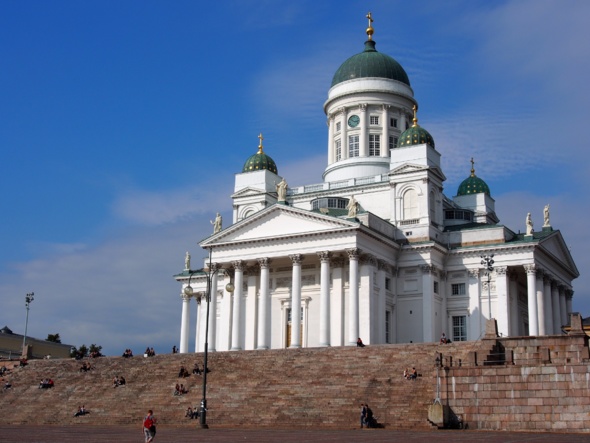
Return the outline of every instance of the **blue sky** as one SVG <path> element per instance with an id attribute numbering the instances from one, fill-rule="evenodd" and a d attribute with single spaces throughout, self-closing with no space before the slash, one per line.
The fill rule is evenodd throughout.
<path id="1" fill-rule="evenodd" d="M 586 226 L 590 219 L 589 188 L 590 135 L 587 128 L 590 67 L 590 2 L 533 0 L 511 1 L 307 1 L 223 0 L 206 3 L 191 1 L 145 1 L 38 1 L 4 2 L 0 6 L 0 204 L 3 212 L 0 227 L 0 327 L 7 325 L 15 332 L 24 333 L 26 292 L 36 292 L 29 316 L 29 334 L 42 338 L 58 332 L 66 344 L 101 344 L 108 355 L 117 355 L 129 346 L 137 353 L 149 346 L 166 353 L 179 341 L 180 289 L 171 276 L 183 269 L 185 250 L 192 252 L 194 266 L 205 254 L 196 244 L 211 233 L 210 221 L 218 210 L 229 223 L 234 175 L 258 146 L 258 133 L 263 132 L 265 148 L 291 186 L 320 182 L 326 164 L 327 128 L 322 107 L 334 72 L 346 58 L 363 50 L 368 9 L 373 13 L 377 49 L 394 57 L 405 67 L 420 106 L 419 121 L 434 136 L 447 178 L 444 194 L 453 197 L 460 182 L 469 175 L 469 158 L 475 157 L 477 174 L 489 184 L 500 221 L 515 231 L 523 230 L 526 213 L 531 212 L 536 226 L 541 227 L 543 205 L 551 204 L 551 225 L 561 230 L 582 276 L 574 282 L 574 310 L 590 316 L 589 241 Z"/>

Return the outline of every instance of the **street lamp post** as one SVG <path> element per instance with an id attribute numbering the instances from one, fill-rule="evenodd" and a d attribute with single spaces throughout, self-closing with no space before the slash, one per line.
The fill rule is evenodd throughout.
<path id="1" fill-rule="evenodd" d="M 487 271 L 488 299 L 489 315 L 489 319 L 493 318 L 492 317 L 491 310 L 491 274 L 494 269 L 493 266 L 494 262 L 493 258 L 494 254 L 488 255 L 481 255 L 481 263 Z"/>
<path id="2" fill-rule="evenodd" d="M 27 293 L 25 297 L 26 315 L 25 331 L 24 333 L 22 350 L 22 354 L 25 354 L 26 350 L 25 345 L 26 347 L 26 339 L 28 326 L 29 308 L 30 304 L 34 299 L 34 292 L 30 292 L 32 293 Z"/>

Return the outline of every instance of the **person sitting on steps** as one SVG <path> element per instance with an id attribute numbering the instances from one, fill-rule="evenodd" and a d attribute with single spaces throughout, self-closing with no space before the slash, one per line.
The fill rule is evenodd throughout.
<path id="1" fill-rule="evenodd" d="M 357 347 L 365 347 L 365 346 L 361 338 L 359 337 L 357 340 Z"/>

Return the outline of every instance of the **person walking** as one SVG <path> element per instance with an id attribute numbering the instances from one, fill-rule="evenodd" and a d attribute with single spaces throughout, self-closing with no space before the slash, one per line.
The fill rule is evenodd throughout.
<path id="1" fill-rule="evenodd" d="M 145 417 L 143 421 L 143 430 L 146 443 L 150 443 L 154 440 L 156 432 L 156 419 L 153 414 L 153 411 L 150 409 Z"/>

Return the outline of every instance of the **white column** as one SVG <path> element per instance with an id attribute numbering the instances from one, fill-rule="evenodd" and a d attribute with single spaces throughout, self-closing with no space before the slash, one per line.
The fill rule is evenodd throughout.
<path id="1" fill-rule="evenodd" d="M 259 258 L 258 262 L 260 266 L 260 290 L 259 303 L 258 332 L 257 349 L 269 349 L 268 334 L 268 326 L 270 297 L 269 282 L 269 271 L 270 259 L 266 258 Z"/>
<path id="2" fill-rule="evenodd" d="M 539 331 L 538 326 L 539 323 L 538 318 L 537 295 L 536 292 L 536 270 L 535 265 L 526 265 L 524 267 L 527 274 L 527 292 L 528 308 L 529 330 L 529 336 L 537 336 Z"/>
<path id="3" fill-rule="evenodd" d="M 331 259 L 332 279 L 332 286 L 330 307 L 331 311 L 330 315 L 331 319 L 330 323 L 331 329 L 330 336 L 331 346 L 345 346 L 345 340 L 344 332 L 345 326 L 345 313 L 344 290 L 344 272 L 345 260 L 340 256 Z"/>
<path id="4" fill-rule="evenodd" d="M 231 339 L 232 313 L 232 293 L 227 291 L 224 286 L 223 291 L 223 298 L 221 302 L 219 335 L 218 348 L 219 351 L 227 351 L 230 349 Z M 233 269 L 230 268 L 225 271 L 230 277 L 230 282 L 234 275 Z"/>
<path id="5" fill-rule="evenodd" d="M 259 275 L 258 270 L 254 265 L 247 268 L 247 294 L 245 300 L 245 312 L 243 313 L 244 323 L 244 350 L 251 350 L 256 349 L 257 344 L 256 343 L 258 330 L 257 321 L 257 282 Z"/>
<path id="6" fill-rule="evenodd" d="M 510 281 L 509 284 L 510 289 L 509 293 L 510 303 L 510 320 L 511 328 L 509 332 L 510 336 L 516 336 L 520 335 L 519 328 L 520 321 L 518 301 L 518 273 L 512 270 L 509 274 Z"/>
<path id="7" fill-rule="evenodd" d="M 349 257 L 349 314 L 348 337 L 348 346 L 355 346 L 359 337 L 359 306 L 358 289 L 359 281 L 358 270 L 359 248 L 354 248 L 352 249 L 347 249 L 346 251 Z"/>
<path id="8" fill-rule="evenodd" d="M 560 302 L 561 324 L 564 325 L 568 324 L 569 321 L 567 308 L 566 305 L 566 297 L 563 285 L 559 285 L 558 288 L 559 298 Z"/>
<path id="9" fill-rule="evenodd" d="M 200 351 L 199 344 L 200 339 L 201 339 L 200 335 L 201 319 L 201 305 L 198 293 L 194 294 L 194 295 L 196 302 L 196 314 L 195 319 L 196 317 L 195 334 L 195 347 L 194 345 L 195 350 L 194 352 L 196 353 Z"/>
<path id="10" fill-rule="evenodd" d="M 191 296 L 181 293 L 182 303 L 181 327 L 180 340 L 180 344 L 179 353 L 187 353 L 188 351 L 189 330 L 190 318 L 190 300 Z"/>
<path id="11" fill-rule="evenodd" d="M 496 281 L 496 295 L 497 301 L 496 312 L 498 332 L 501 336 L 506 337 L 509 335 L 509 317 L 510 315 L 508 299 L 508 288 L 507 267 L 495 267 Z"/>
<path id="12" fill-rule="evenodd" d="M 537 304 L 539 323 L 539 335 L 547 335 L 546 322 L 545 318 L 547 314 L 546 312 L 544 300 L 544 290 L 543 279 L 544 271 L 541 269 L 537 269 L 536 276 L 537 280 L 536 285 L 536 292 Z"/>
<path id="13" fill-rule="evenodd" d="M 551 283 L 552 300 L 553 318 L 553 334 L 561 334 L 561 326 L 562 326 L 561 322 L 560 303 L 558 289 L 556 284 L 553 280 Z"/>
<path id="14" fill-rule="evenodd" d="M 360 123 L 359 146 L 359 157 L 368 157 L 368 120 L 367 105 L 363 103 L 360 107 Z M 356 338 L 355 341 L 356 344 Z"/>
<path id="15" fill-rule="evenodd" d="M 436 271 L 434 266 L 430 265 L 424 265 L 422 268 L 422 301 L 423 323 L 423 342 L 431 342 L 435 340 L 434 327 L 434 314 L 435 310 L 434 301 L 433 275 Z"/>
<path id="16" fill-rule="evenodd" d="M 377 286 L 379 287 L 379 291 L 377 295 L 377 303 L 375 311 L 376 317 L 377 334 L 376 335 L 375 340 L 377 344 L 385 344 L 386 332 L 385 330 L 386 326 L 385 317 L 387 308 L 386 305 L 386 289 L 385 285 L 386 279 L 386 272 L 387 264 L 383 261 L 379 260 L 377 263 L 378 270 L 377 275 Z M 393 312 L 390 319 L 390 328 L 393 322 Z M 391 337 L 391 330 L 390 335 Z"/>
<path id="17" fill-rule="evenodd" d="M 545 335 L 553 335 L 554 333 L 552 308 L 551 293 L 551 281 L 548 276 L 544 276 L 543 281 L 543 297 L 544 309 L 545 329 Z"/>
<path id="18" fill-rule="evenodd" d="M 347 120 L 348 118 L 346 108 L 342 108 L 341 111 L 342 124 L 341 125 L 342 129 L 341 136 L 341 150 L 342 148 L 341 155 L 342 153 L 341 159 L 347 159 L 349 156 L 349 152 L 348 129 L 348 124 Z"/>
<path id="19" fill-rule="evenodd" d="M 390 105 L 385 105 L 385 103 L 382 107 L 382 118 L 381 116 L 382 122 L 381 148 L 380 155 L 382 157 L 389 157 L 389 119 L 388 110 L 390 107 Z"/>
<path id="20" fill-rule="evenodd" d="M 447 271 L 440 271 L 439 274 L 439 295 L 442 301 L 441 306 L 440 312 L 441 320 L 441 332 L 445 332 L 447 337 L 451 337 L 451 329 L 449 324 L 448 307 L 448 295 L 449 297 L 447 286 Z"/>
<path id="21" fill-rule="evenodd" d="M 291 348 L 300 348 L 301 346 L 300 334 L 301 328 L 301 266 L 302 254 L 289 255 L 293 263 L 292 272 L 292 283 L 291 306 Z"/>
<path id="22" fill-rule="evenodd" d="M 208 345 L 208 351 L 214 352 L 216 351 L 217 327 L 217 304 L 218 276 L 218 272 L 220 268 L 219 264 L 213 263 L 211 266 L 211 294 L 209 310 L 209 322 Z"/>
<path id="23" fill-rule="evenodd" d="M 376 319 L 376 301 L 373 295 L 373 289 L 375 286 L 374 278 L 376 261 L 374 257 L 366 254 L 361 257 L 360 264 L 360 279 L 358 300 L 359 302 L 358 312 L 359 326 L 359 335 L 364 343 L 371 344 L 376 343 L 376 334 L 378 323 Z"/>
<path id="24" fill-rule="evenodd" d="M 231 350 L 233 351 L 242 349 L 241 344 L 242 340 L 241 315 L 241 306 L 243 294 L 243 272 L 245 265 L 244 261 L 239 260 L 232 263 L 235 273 L 234 292 L 231 339 Z"/>
<path id="25" fill-rule="evenodd" d="M 480 279 L 480 269 L 468 269 L 469 279 L 468 291 L 469 301 L 469 312 L 470 314 L 468 318 L 469 324 L 469 333 L 468 340 L 478 340 L 482 334 L 482 323 L 483 313 L 481 312 L 480 293 L 481 288 Z"/>
<path id="26" fill-rule="evenodd" d="M 331 165 L 334 161 L 335 156 L 334 133 L 334 129 L 335 119 L 333 115 L 328 115 L 328 119 L 327 123 L 329 128 L 328 141 L 328 165 Z"/>
<path id="27" fill-rule="evenodd" d="M 319 337 L 319 346 L 331 346 L 330 337 L 330 255 L 331 255 L 329 251 L 317 252 L 321 264 L 320 271 L 320 314 Z"/>

